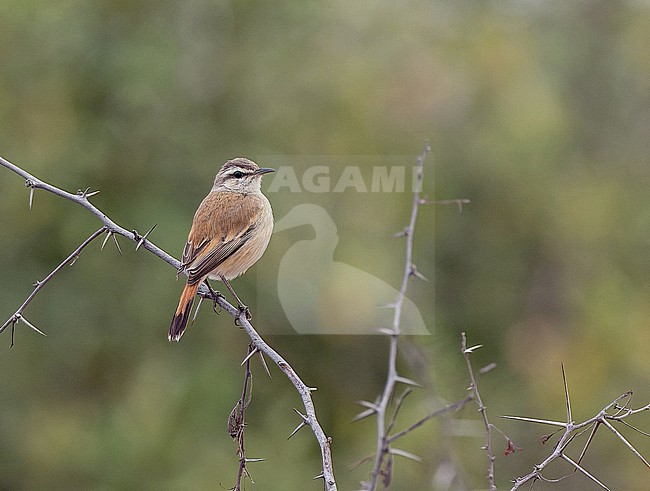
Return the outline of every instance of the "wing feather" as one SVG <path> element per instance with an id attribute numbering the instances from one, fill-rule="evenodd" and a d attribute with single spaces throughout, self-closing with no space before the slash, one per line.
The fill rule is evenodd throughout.
<path id="1" fill-rule="evenodd" d="M 256 220 L 259 215 L 259 206 L 251 206 L 251 200 L 243 200 L 246 195 L 238 195 L 231 193 L 211 192 L 203 201 L 197 210 L 189 236 L 183 251 L 181 269 L 188 272 L 188 278 L 187 282 L 191 285 L 201 281 L 241 248 L 249 240 L 256 225 Z M 253 203 L 257 204 L 256 199 Z"/>

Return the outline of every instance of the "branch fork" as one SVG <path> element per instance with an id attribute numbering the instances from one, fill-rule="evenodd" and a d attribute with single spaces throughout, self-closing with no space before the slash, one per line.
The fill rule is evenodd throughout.
<path id="1" fill-rule="evenodd" d="M 391 446 L 396 440 L 416 429 L 430 419 L 460 408 L 470 401 L 469 397 L 438 411 L 434 411 L 406 429 L 391 435 L 398 414 L 406 397 L 412 392 L 408 387 L 395 401 L 391 416 L 389 416 L 389 407 L 394 398 L 398 384 L 403 384 L 409 387 L 421 387 L 419 383 L 399 374 L 397 367 L 398 345 L 401 331 L 400 326 L 403 307 L 410 278 L 415 277 L 425 281 L 429 281 L 418 269 L 413 260 L 413 247 L 416 223 L 420 206 L 429 203 L 421 195 L 425 159 L 432 149 L 427 144 L 418 159 L 415 174 L 415 186 L 409 224 L 403 229 L 394 235 L 394 237 L 404 237 L 406 242 L 405 266 L 400 289 L 395 302 L 383 307 L 394 309 L 393 322 L 391 328 L 380 328 L 380 332 L 389 337 L 388 372 L 384 389 L 376 402 L 361 401 L 358 403 L 366 409 L 354 416 L 354 422 L 376 414 L 377 440 L 373 467 L 368 481 L 361 482 L 364 491 L 375 491 L 380 481 L 387 488 L 392 480 L 394 461 L 393 457 L 397 456 L 416 461 L 422 461 L 419 456 Z M 360 464 L 371 459 L 368 457 L 361 460 Z"/>
<path id="2" fill-rule="evenodd" d="M 579 423 L 574 422 L 572 415 L 572 409 L 564 366 L 562 366 L 562 372 L 566 409 L 566 422 L 525 417 L 513 416 L 501 416 L 501 418 L 529 423 L 542 424 L 557 427 L 557 431 L 543 437 L 542 443 L 547 443 L 553 435 L 561 431 L 562 433 L 552 450 L 551 454 L 540 463 L 534 466 L 533 470 L 527 475 L 514 479 L 511 491 L 517 490 L 523 485 L 529 482 L 533 483 L 537 481 L 556 482 L 566 479 L 576 472 L 580 472 L 602 489 L 607 490 L 611 489 L 583 467 L 582 462 L 599 428 L 604 427 L 611 431 L 646 467 L 650 469 L 650 464 L 646 458 L 613 426 L 612 422 L 620 423 L 645 437 L 650 437 L 650 433 L 644 432 L 624 421 L 630 416 L 643 412 L 650 411 L 650 404 L 632 410 L 629 405 L 632 397 L 632 391 L 625 392 L 598 412 L 595 416 Z M 563 460 L 573 466 L 574 472 L 560 477 L 551 479 L 543 475 L 549 464 L 558 459 Z M 590 430 L 591 430 L 586 442 L 583 447 L 576 462 L 565 453 L 575 439 Z M 609 414 L 610 410 L 614 410 L 615 414 Z"/>
<path id="3" fill-rule="evenodd" d="M 47 282 L 67 264 L 73 263 L 83 249 L 91 242 L 103 233 L 107 233 L 102 248 L 111 237 L 121 255 L 121 249 L 117 240 L 117 234 L 137 243 L 136 250 L 142 247 L 152 253 L 178 270 L 180 262 L 147 239 L 154 226 L 142 237 L 135 231 L 129 231 L 116 223 L 88 200 L 99 191 L 90 192 L 90 188 L 73 194 L 45 182 L 0 156 L 0 165 L 7 168 L 25 179 L 25 185 L 30 188 L 29 204 L 32 208 L 34 189 L 42 189 L 80 205 L 97 217 L 103 225 L 87 239 L 43 280 L 38 283 L 34 290 L 20 307 L 0 328 L 0 332 L 12 325 L 12 347 L 14 327 L 19 320 L 38 332 L 44 333 L 24 318 L 23 311 Z M 331 439 L 326 436 L 317 419 L 311 393 L 315 389 L 307 386 L 289 364 L 272 348 L 264 341 L 247 318 L 240 310 L 229 303 L 223 296 L 209 290 L 203 283 L 198 291 L 199 297 L 211 299 L 238 321 L 239 325 L 251 339 L 252 346 L 261 353 L 267 354 L 291 382 L 299 394 L 305 407 L 306 423 L 312 430 L 318 442 L 321 451 L 322 465 L 322 474 L 326 491 L 336 491 L 337 487 L 333 469 L 331 450 Z M 259 461 L 259 458 L 247 461 Z M 262 360 L 269 374 L 268 368 Z"/>

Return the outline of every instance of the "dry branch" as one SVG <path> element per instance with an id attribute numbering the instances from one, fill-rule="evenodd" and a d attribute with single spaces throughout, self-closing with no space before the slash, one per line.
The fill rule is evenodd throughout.
<path id="1" fill-rule="evenodd" d="M 486 435 L 486 443 L 484 447 L 488 458 L 488 483 L 490 491 L 496 491 L 494 467 L 495 458 L 492 447 L 492 426 L 489 421 L 487 415 L 487 409 L 482 400 L 478 387 L 472 364 L 470 358 L 470 354 L 482 346 L 478 345 L 467 348 L 467 342 L 466 335 L 463 331 L 461 334 L 461 351 L 465 359 L 471 382 L 471 384 L 468 390 L 472 393 L 474 399 L 478 406 L 484 426 Z"/>
<path id="2" fill-rule="evenodd" d="M 629 406 L 632 396 L 632 391 L 627 391 L 606 406 L 591 418 L 579 423 L 575 423 L 572 418 L 572 412 L 565 372 L 563 366 L 562 368 L 567 418 L 566 422 L 516 416 L 502 416 L 502 418 L 530 423 L 547 425 L 563 429 L 562 433 L 549 456 L 536 466 L 529 474 L 515 479 L 511 491 L 517 490 L 525 484 L 538 481 L 557 482 L 570 477 L 574 473 L 555 478 L 547 478 L 543 473 L 549 465 L 556 460 L 561 459 L 568 463 L 574 468 L 574 472 L 580 472 L 602 489 L 609 490 L 607 486 L 582 466 L 582 461 L 595 437 L 599 428 L 604 427 L 610 430 L 646 467 L 650 469 L 650 464 L 636 448 L 614 427 L 613 423 L 620 423 L 644 436 L 649 437 L 648 433 L 639 430 L 624 420 L 633 415 L 650 411 L 650 404 L 633 410 Z M 589 430 L 590 434 L 578 458 L 576 462 L 567 455 L 567 451 L 576 438 Z M 553 435 L 550 435 L 542 441 L 546 443 Z"/>
<path id="3" fill-rule="evenodd" d="M 291 382 L 301 397 L 305 410 L 304 422 L 312 429 L 320 447 L 322 460 L 322 475 L 325 491 L 336 491 L 337 487 L 334 475 L 330 445 L 331 441 L 325 434 L 317 419 L 311 393 L 314 389 L 307 386 L 284 358 L 265 342 L 242 312 L 225 300 L 224 296 L 212 294 L 203 283 L 199 290 L 200 297 L 211 299 L 232 316 L 248 335 L 256 349 L 268 355 Z M 0 157 L 0 164 L 24 178 L 26 186 L 30 188 L 29 202 L 31 207 L 35 190 L 41 189 L 83 206 L 100 220 L 103 226 L 53 271 L 48 278 L 56 274 L 72 258 L 76 257 L 82 248 L 104 231 L 110 236 L 121 235 L 136 243 L 136 249 L 143 247 L 178 270 L 180 264 L 178 260 L 155 245 L 147 237 L 153 228 L 143 236 L 136 231 L 129 231 L 116 223 L 88 200 L 98 192 L 89 192 L 90 188 L 73 194 L 42 181 L 14 164 Z M 1 328 L 0 332 L 10 325 L 15 326 L 17 321 L 21 320 L 32 329 L 38 329 L 22 317 L 22 311 L 41 289 L 38 285 L 22 306 Z"/>
<path id="4" fill-rule="evenodd" d="M 428 204 L 456 204 L 462 211 L 462 204 L 470 202 L 466 199 L 458 199 L 438 201 L 432 201 L 422 197 L 422 186 L 425 160 L 431 149 L 427 144 L 417 160 L 412 206 L 409 224 L 394 236 L 406 238 L 405 257 L 405 266 L 400 289 L 396 301 L 390 306 L 395 310 L 391 329 L 381 330 L 389 336 L 388 367 L 387 377 L 382 393 L 376 402 L 360 401 L 365 410 L 358 414 L 353 422 L 376 414 L 377 420 L 377 440 L 373 468 L 368 481 L 361 483 L 365 491 L 376 491 L 380 479 L 386 489 L 390 485 L 394 466 L 393 456 L 399 456 L 417 461 L 421 460 L 418 456 L 392 446 L 395 441 L 416 429 L 429 420 L 460 409 L 476 397 L 472 394 L 457 402 L 429 414 L 407 428 L 391 435 L 396 420 L 405 398 L 412 392 L 409 388 L 394 402 L 392 416 L 388 414 L 398 383 L 413 387 L 421 387 L 417 382 L 398 374 L 397 365 L 398 344 L 401 332 L 400 327 L 403 307 L 409 282 L 412 276 L 425 281 L 429 281 L 418 269 L 413 259 L 413 248 L 416 223 L 420 206 Z M 371 459 L 366 457 L 361 463 Z"/>
<path id="5" fill-rule="evenodd" d="M 368 482 L 363 483 L 367 491 L 375 491 L 380 477 L 386 487 L 389 483 L 392 475 L 392 456 L 389 438 L 389 432 L 399 409 L 399 404 L 393 415 L 393 421 L 387 423 L 389 405 L 398 383 L 411 380 L 398 376 L 397 367 L 398 341 L 399 341 L 402 310 L 410 277 L 418 273 L 413 260 L 413 240 L 419 208 L 423 203 L 420 196 L 422 188 L 423 173 L 425 158 L 431 150 L 428 144 L 417 160 L 415 187 L 413 197 L 413 202 L 409 224 L 400 235 L 406 238 L 405 268 L 400 289 L 396 301 L 393 305 L 394 313 L 392 329 L 388 333 L 390 340 L 387 379 L 379 401 L 362 414 L 371 415 L 376 413 L 377 421 L 377 449 L 373 469 Z"/>
<path id="6" fill-rule="evenodd" d="M 37 328 L 23 316 L 24 310 L 46 284 L 61 270 L 67 265 L 72 266 L 79 256 L 83 249 L 101 234 L 106 231 L 106 227 L 101 227 L 90 236 L 52 271 L 45 279 L 35 282 L 33 292 L 27 298 L 14 314 L 0 327 L 0 333 L 6 329 L 10 324 L 12 327 L 12 334 L 10 347 L 14 347 L 14 337 L 15 325 L 20 320 L 33 330 L 46 337 L 46 334 Z"/>
<path id="7" fill-rule="evenodd" d="M 237 454 L 239 461 L 238 471 L 235 485 L 232 491 L 241 491 L 243 488 L 242 482 L 244 478 L 248 478 L 252 482 L 254 482 L 248 470 L 247 465 L 248 462 L 265 460 L 266 459 L 250 459 L 245 456 L 245 414 L 252 398 L 252 374 L 250 366 L 251 358 L 257 350 L 251 343 L 248 347 L 248 353 L 243 363 L 245 366 L 245 370 L 243 386 L 241 396 L 237 403 L 230 414 L 228 422 L 228 430 L 230 435 L 237 443 Z"/>

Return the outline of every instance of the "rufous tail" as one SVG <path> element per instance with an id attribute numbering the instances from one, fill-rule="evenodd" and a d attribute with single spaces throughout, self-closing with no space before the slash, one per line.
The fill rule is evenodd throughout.
<path id="1" fill-rule="evenodd" d="M 192 285 L 186 284 L 181 296 L 179 303 L 171 323 L 168 334 L 168 341 L 179 341 L 185 331 L 188 321 L 195 296 L 201 282 L 199 282 Z"/>

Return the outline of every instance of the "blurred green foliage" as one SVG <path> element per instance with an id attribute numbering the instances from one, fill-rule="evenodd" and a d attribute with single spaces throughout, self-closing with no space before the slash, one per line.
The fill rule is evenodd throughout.
<path id="1" fill-rule="evenodd" d="M 412 165 L 426 140 L 434 147 L 426 168 L 425 193 L 432 198 L 470 198 L 462 213 L 451 207 L 424 207 L 418 225 L 415 256 L 418 267 L 432 282 L 414 282 L 409 291 L 434 335 L 404 340 L 402 372 L 426 386 L 406 402 L 397 424 L 401 428 L 446 402 L 463 398 L 468 382 L 459 348 L 461 331 L 485 347 L 473 356 L 477 367 L 495 360 L 500 367 L 480 380 L 483 398 L 493 419 L 525 452 L 496 459 L 499 488 L 528 471 L 550 451 L 537 438 L 547 430 L 495 419 L 500 413 L 562 419 L 564 406 L 559 363 L 566 365 L 576 419 L 591 416 L 625 390 L 635 388 L 637 405 L 650 401 L 650 204 L 647 197 L 650 184 L 650 8 L 644 0 L 524 1 L 299 2 L 5 0 L 0 6 L 0 154 L 41 178 L 70 191 L 91 186 L 102 191 L 92 201 L 122 226 L 143 232 L 157 222 L 152 241 L 178 256 L 194 211 L 222 162 L 237 155 L 294 167 L 299 178 L 315 161 L 328 163 L 333 184 L 347 165 L 359 165 L 364 172 L 393 155 L 399 165 Z M 215 316 L 205 307 L 180 344 L 168 344 L 165 333 L 181 289 L 170 266 L 122 241 L 123 259 L 109 243 L 102 253 L 97 242 L 49 284 L 26 311 L 26 317 L 49 334 L 45 339 L 20 325 L 11 351 L 9 330 L 0 339 L 0 490 L 229 489 L 236 474 L 235 448 L 226 431 L 227 416 L 240 394 L 247 340 L 226 315 Z M 360 399 L 374 400 L 384 384 L 387 341 L 379 336 L 269 336 L 270 341 L 312 387 L 321 423 L 332 439 L 339 489 L 353 489 L 371 470 L 366 463 L 350 471 L 350 465 L 374 451 L 374 420 L 350 424 Z M 37 190 L 31 212 L 21 178 L 0 168 L 0 315 L 3 323 L 43 277 L 99 226 L 92 216 L 70 203 Z M 407 224 L 410 193 L 291 193 L 285 189 L 269 195 L 278 219 L 298 203 L 318 203 L 335 219 L 340 239 L 334 257 L 398 286 L 403 268 L 403 242 L 390 236 Z M 318 446 L 306 429 L 286 443 L 285 439 L 298 422 L 291 408 L 301 404 L 287 380 L 274 368 L 271 381 L 256 364 L 246 443 L 249 456 L 270 459 L 250 467 L 256 483 L 247 489 L 320 490 Z M 486 488 L 483 433 L 471 406 L 454 418 L 430 422 L 398 445 L 423 457 L 424 463 L 397 460 L 392 490 Z M 584 463 L 614 489 L 642 489 L 648 471 L 616 441 L 602 434 Z M 284 251 L 306 231 L 301 229 L 277 234 L 261 263 L 276 268 Z M 253 310 L 261 332 L 287 332 L 281 309 Z M 242 298 L 254 298 L 258 289 L 275 289 L 268 275 L 256 281 L 255 269 L 234 283 Z M 586 479 L 576 476 L 546 489 L 595 489 Z M 629 435 L 647 457 L 649 440 Z M 446 488 L 443 469 L 456 474 L 454 486 Z M 648 430 L 648 417 L 639 417 L 638 424 Z"/>

